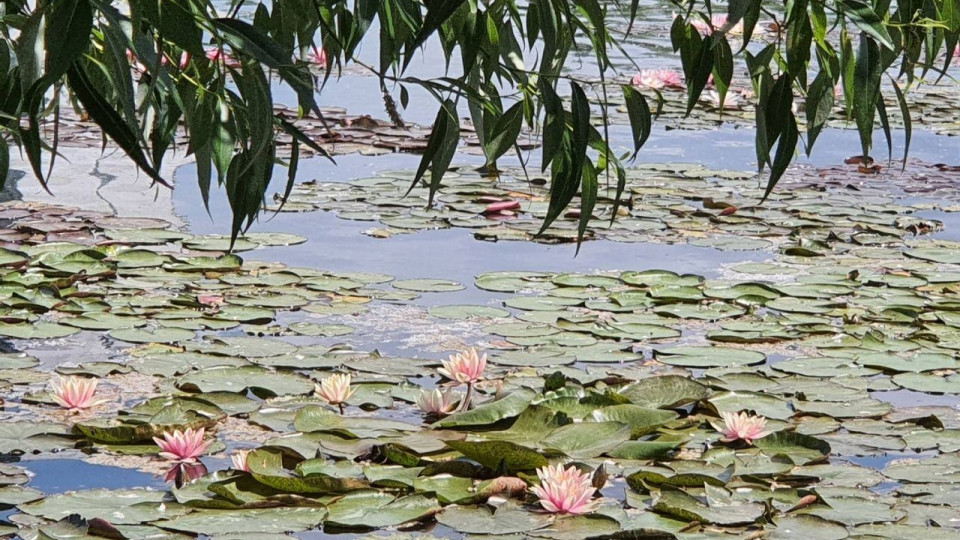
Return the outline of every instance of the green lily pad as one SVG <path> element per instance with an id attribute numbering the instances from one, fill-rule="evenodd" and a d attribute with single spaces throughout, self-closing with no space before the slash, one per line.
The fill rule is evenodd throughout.
<path id="1" fill-rule="evenodd" d="M 830 445 L 824 441 L 811 436 L 793 432 L 779 431 L 754 441 L 754 446 L 772 458 L 784 457 L 798 465 L 805 465 L 826 460 L 831 451 Z"/>
<path id="2" fill-rule="evenodd" d="M 662 491 L 655 500 L 654 505 L 655 510 L 683 520 L 720 525 L 731 525 L 750 524 L 754 522 L 764 514 L 765 509 L 764 505 L 757 503 L 734 502 L 726 493 L 724 497 L 711 498 L 709 489 L 707 504 L 681 491 Z M 721 488 L 713 488 L 717 491 L 726 492 Z"/>
<path id="3" fill-rule="evenodd" d="M 451 292 L 464 289 L 463 285 L 454 281 L 439 279 L 412 279 L 408 280 L 403 280 L 393 281 L 391 284 L 394 288 L 411 291 L 420 292 Z"/>
<path id="4" fill-rule="evenodd" d="M 631 404 L 620 404 L 599 408 L 592 413 L 592 418 L 597 422 L 619 422 L 628 425 L 631 430 L 631 438 L 638 438 L 653 432 L 659 427 L 677 418 L 676 412 L 657 409 L 651 409 Z"/>
<path id="5" fill-rule="evenodd" d="M 187 374 L 179 379 L 177 386 L 183 390 L 191 392 L 244 392 L 249 389 L 261 390 L 269 395 L 299 395 L 312 393 L 315 385 L 307 378 L 297 374 L 271 371 L 260 367 L 243 367 L 219 366 Z"/>
<path id="6" fill-rule="evenodd" d="M 495 512 L 484 506 L 450 506 L 436 516 L 438 522 L 456 531 L 467 534 L 490 535 L 501 535 L 527 533 L 550 525 L 554 519 L 551 515 L 539 514 L 524 510 L 513 504 L 508 503 L 498 507 Z"/>
<path id="7" fill-rule="evenodd" d="M 618 393 L 636 405 L 651 408 L 669 408 L 701 400 L 710 395 L 710 390 L 705 386 L 689 378 L 675 375 L 666 375 L 664 376 L 646 378 L 619 389 Z"/>
<path id="8" fill-rule="evenodd" d="M 196 336 L 194 331 L 176 328 L 161 327 L 151 329 L 147 328 L 120 328 L 112 330 L 107 334 L 112 338 L 121 341 L 133 343 L 155 343 L 168 344 L 191 340 Z"/>
<path id="9" fill-rule="evenodd" d="M 8 324 L 0 322 L 0 336 L 22 339 L 52 339 L 65 337 L 78 333 L 79 329 L 54 323 L 44 322 L 39 322 L 31 324 Z"/>
<path id="10" fill-rule="evenodd" d="M 754 365 L 765 362 L 766 356 L 761 352 L 720 347 L 707 347 L 681 346 L 664 349 L 655 349 L 655 358 L 662 363 L 679 366 L 704 368 L 708 367 Z"/>
<path id="11" fill-rule="evenodd" d="M 902 373 L 891 378 L 897 385 L 907 389 L 930 393 L 943 393 L 956 394 L 960 393 L 960 375 L 953 375 L 946 377 L 924 373 Z"/>
<path id="12" fill-rule="evenodd" d="M 324 522 L 331 526 L 356 529 L 368 529 L 392 527 L 419 520 L 435 513 L 441 508 L 436 499 L 419 494 L 403 497 L 399 497 L 375 491 L 363 491 L 348 494 L 328 507 L 329 514 Z"/>
<path id="13" fill-rule="evenodd" d="M 17 454 L 60 450 L 73 447 L 76 442 L 70 438 L 71 432 L 69 427 L 63 425 L 43 422 L 9 421 L 0 424 L 0 454 Z"/>
<path id="14" fill-rule="evenodd" d="M 155 523 L 163 529 L 205 535 L 240 534 L 252 535 L 294 532 L 312 529 L 320 525 L 328 514 L 326 508 L 308 507 L 282 507 L 278 508 L 269 508 L 234 510 L 196 510 L 189 514 Z"/>
<path id="15" fill-rule="evenodd" d="M 451 319 L 490 318 L 500 318 L 509 317 L 510 313 L 505 310 L 489 306 L 475 305 L 448 305 L 444 306 L 436 306 L 432 307 L 427 311 L 430 315 L 441 318 Z"/>
<path id="16" fill-rule="evenodd" d="M 503 471 L 509 473 L 514 473 L 522 471 L 529 471 L 548 465 L 549 461 L 538 451 L 507 441 L 466 441 L 452 440 L 446 442 L 447 446 L 459 452 L 468 458 L 494 471 Z"/>
<path id="17" fill-rule="evenodd" d="M 248 358 L 264 358 L 294 353 L 298 349 L 294 345 L 281 341 L 255 337 L 216 337 L 201 342 L 188 344 L 189 349 L 194 351 L 217 355 L 234 356 Z"/>
<path id="18" fill-rule="evenodd" d="M 489 425 L 504 419 L 514 417 L 519 415 L 528 408 L 535 395 L 533 391 L 526 389 L 520 389 L 505 395 L 499 399 L 483 403 L 470 410 L 453 414 L 435 423 L 434 426 L 440 428 L 446 428 Z"/>
<path id="19" fill-rule="evenodd" d="M 850 535 L 842 524 L 812 515 L 800 515 L 792 516 L 788 515 L 775 518 L 774 522 L 776 526 L 772 528 L 766 538 L 781 540 L 802 538 L 812 540 L 843 540 Z"/>
<path id="20" fill-rule="evenodd" d="M 175 518 L 190 512 L 189 508 L 179 505 L 166 493 L 160 491 L 140 489 L 127 489 L 117 490 L 96 489 L 84 491 L 77 491 L 48 495 L 45 499 L 19 506 L 21 512 L 51 520 L 59 520 L 75 514 L 86 520 L 98 518 L 113 524 L 129 524 L 136 525 L 161 519 Z"/>
<path id="21" fill-rule="evenodd" d="M 631 427 L 623 423 L 607 421 L 609 422 L 589 422 L 569 424 L 556 429 L 540 441 L 540 445 L 545 448 L 559 451 L 571 457 L 580 459 L 596 457 L 617 447 L 631 438 Z"/>

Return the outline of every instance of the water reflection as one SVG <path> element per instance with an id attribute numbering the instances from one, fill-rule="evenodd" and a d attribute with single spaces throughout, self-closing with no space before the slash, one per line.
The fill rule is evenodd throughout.
<path id="1" fill-rule="evenodd" d="M 196 480 L 203 476 L 208 472 L 206 466 L 202 463 L 198 462 L 190 463 L 185 463 L 181 462 L 176 464 L 166 471 L 164 478 L 165 483 L 173 483 L 178 489 Z"/>

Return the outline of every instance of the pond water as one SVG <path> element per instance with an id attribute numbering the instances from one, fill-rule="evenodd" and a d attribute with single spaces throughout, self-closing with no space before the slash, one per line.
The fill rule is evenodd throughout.
<path id="1" fill-rule="evenodd" d="M 144 487 L 163 488 L 165 483 L 162 477 L 132 469 L 93 464 L 65 456 L 58 459 L 31 459 L 19 463 L 32 473 L 29 486 L 47 494 L 55 494 L 73 490 L 102 489 L 115 489 L 135 486 Z"/>
<path id="2" fill-rule="evenodd" d="M 264 215 L 251 229 L 242 263 L 220 256 L 230 211 L 222 189 L 213 191 L 208 212 L 202 205 L 193 164 L 176 169 L 173 210 L 187 225 L 183 235 L 160 225 L 44 208 L 8 208 L 12 229 L 69 234 L 75 244 L 20 238 L 23 251 L 3 252 L 4 286 L 10 288 L 0 329 L 11 354 L 0 356 L 0 378 L 7 402 L 0 428 L 3 455 L 0 527 L 20 528 L 23 538 L 65 538 L 105 518 L 127 538 L 281 538 L 292 530 L 301 539 L 492 535 L 558 538 L 604 537 L 618 531 L 683 539 L 755 537 L 834 538 L 872 534 L 885 538 L 959 538 L 960 426 L 960 255 L 960 189 L 945 172 L 934 191 L 923 190 L 927 165 L 955 160 L 956 140 L 921 128 L 913 134 L 911 167 L 902 175 L 895 161 L 874 177 L 841 172 L 843 160 L 860 151 L 855 131 L 829 128 L 765 206 L 755 206 L 764 178 L 754 176 L 753 132 L 733 122 L 714 129 L 675 129 L 684 122 L 666 117 L 638 157 L 626 222 L 648 226 L 584 242 L 578 254 L 573 242 L 478 241 L 476 231 L 498 223 L 484 218 L 483 197 L 524 199 L 518 215 L 501 216 L 507 231 L 542 217 L 542 188 L 515 190 L 518 161 L 505 157 L 503 183 L 472 174 L 484 161 L 464 151 L 440 218 L 386 195 L 418 166 L 420 156 L 400 153 L 301 160 L 296 191 L 334 208 Z M 536 505 L 496 481 L 533 482 L 546 457 L 583 467 L 603 495 L 592 517 L 547 518 Z M 461 406 L 476 389 L 474 410 L 426 418 L 416 405 L 421 390 L 452 386 L 437 370 L 451 353 L 476 345 L 491 355 L 485 379 L 454 398 Z M 211 430 L 193 481 L 178 486 L 150 437 L 201 424 Z M 106 402 L 73 416 L 57 409 L 47 386 L 51 369 L 101 380 Z M 382 118 L 378 81 L 352 73 L 323 92 L 320 103 Z M 768 432 L 747 443 L 721 440 L 721 414 L 739 411 L 766 416 Z M 345 215 L 399 208 L 418 226 L 377 238 L 368 232 L 399 221 Z M 352 373 L 355 391 L 339 403 L 313 387 L 336 371 Z M 414 93 L 405 119 L 427 125 L 435 113 L 432 100 Z M 663 61 L 664 50 L 640 38 L 629 44 L 637 59 Z M 618 154 L 629 146 L 629 129 L 614 124 L 610 138 Z M 429 48 L 416 76 L 438 76 L 436 52 Z M 238 448 L 254 450 L 244 472 L 234 471 Z M 367 191 L 337 207 L 347 187 Z M 286 172 L 278 168 L 272 191 L 282 192 Z M 292 246 L 266 233 L 297 235 Z M 51 301 L 50 284 L 69 293 Z M 442 229 L 421 224 L 431 219 L 447 220 Z M 293 96 L 278 86 L 279 101 L 289 103 Z M 894 156 L 904 133 L 894 131 Z M 535 150 L 527 167 L 538 170 Z"/>

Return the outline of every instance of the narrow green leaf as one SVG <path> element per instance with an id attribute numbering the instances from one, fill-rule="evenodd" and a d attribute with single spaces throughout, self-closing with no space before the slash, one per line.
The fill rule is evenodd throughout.
<path id="1" fill-rule="evenodd" d="M 598 180 L 596 170 L 588 158 L 582 169 L 581 182 L 581 199 L 580 214 L 578 226 L 577 246 L 575 256 L 578 254 L 583 241 L 584 236 L 597 200 L 598 188 Z"/>
<path id="2" fill-rule="evenodd" d="M 856 58 L 853 51 L 852 40 L 846 32 L 842 30 L 841 35 L 841 60 L 840 58 L 843 91 L 845 104 L 846 116 L 848 120 L 853 118 L 855 89 Z"/>
<path id="3" fill-rule="evenodd" d="M 210 143 L 197 149 L 194 153 L 197 168 L 198 186 L 200 191 L 203 204 L 208 214 L 212 217 L 209 204 L 212 172 L 212 165 L 211 163 L 212 157 L 210 148 L 212 143 Z"/>
<path id="4" fill-rule="evenodd" d="M 516 143 L 522 127 L 524 101 L 520 100 L 512 106 L 499 117 L 493 128 L 490 140 L 486 142 L 485 151 L 488 166 L 492 164 Z"/>
<path id="5" fill-rule="evenodd" d="M 591 134 L 590 115 L 590 107 L 589 102 L 581 86 L 575 82 L 571 82 L 572 94 L 571 109 L 571 121 L 572 129 L 569 139 L 565 141 L 565 153 L 553 162 L 553 170 L 547 214 L 538 234 L 546 230 L 565 210 L 577 192 L 580 184 L 582 169 L 587 158 L 586 153 Z"/>
<path id="6" fill-rule="evenodd" d="M 269 68 L 276 69 L 293 64 L 291 54 L 285 50 L 265 33 L 248 22 L 232 18 L 218 18 L 213 20 L 214 27 L 223 34 L 225 41 L 236 50 L 249 55 Z"/>
<path id="7" fill-rule="evenodd" d="M 799 133 L 795 118 L 791 112 L 787 117 L 786 123 L 783 127 L 782 132 L 775 156 L 772 164 L 770 176 L 762 200 L 766 199 L 772 191 L 788 167 L 794 156 L 798 140 Z"/>
<path id="8" fill-rule="evenodd" d="M 8 143 L 5 138 L 0 137 L 0 190 L 4 189 L 9 176 L 10 156 Z"/>
<path id="9" fill-rule="evenodd" d="M 443 109 L 447 112 L 448 120 L 444 131 L 442 143 L 440 149 L 430 167 L 431 176 L 430 191 L 428 197 L 428 205 L 432 206 L 434 198 L 440 188 L 442 179 L 450 165 L 456 152 L 457 147 L 460 141 L 460 129 L 459 118 L 456 112 L 456 104 L 448 99 L 444 104 Z"/>
<path id="10" fill-rule="evenodd" d="M 316 142 L 309 138 L 305 133 L 290 122 L 278 116 L 277 121 L 280 127 L 297 142 L 305 145 L 318 154 L 326 158 L 332 163 L 337 164 L 328 152 Z"/>
<path id="11" fill-rule="evenodd" d="M 624 96 L 633 136 L 634 147 L 634 151 L 630 158 L 635 159 L 638 153 L 650 135 L 652 128 L 651 112 L 644 96 L 631 85 L 620 85 Z"/>
<path id="12" fill-rule="evenodd" d="M 413 51 L 418 48 L 452 16 L 467 0 L 423 0 L 423 3 L 426 7 L 426 14 L 424 18 L 422 26 L 413 41 L 412 46 L 408 49 L 406 58 L 404 62 L 404 70 L 408 66 L 413 57 Z"/>
<path id="13" fill-rule="evenodd" d="M 869 3 L 858 0 L 837 0 L 837 4 L 841 7 L 843 14 L 847 17 L 859 28 L 865 33 L 873 37 L 884 47 L 889 50 L 894 50 L 895 46 L 880 17 Z"/>
<path id="14" fill-rule="evenodd" d="M 727 24 L 732 27 L 742 20 L 743 34 L 743 43 L 738 53 L 745 50 L 750 41 L 756 25 L 759 19 L 762 0 L 730 0 L 728 3 L 728 20 Z"/>
<path id="15" fill-rule="evenodd" d="M 408 194 L 419 184 L 428 170 L 431 172 L 430 192 L 428 198 L 428 205 L 432 205 L 433 198 L 440 185 L 443 174 L 452 160 L 459 138 L 459 121 L 456 115 L 456 105 L 450 100 L 445 100 L 441 105 L 434 122 L 432 131 L 417 171 L 409 189 Z"/>
<path id="16" fill-rule="evenodd" d="M 807 131 L 807 143 L 806 152 L 809 157 L 816 140 L 823 127 L 831 115 L 834 104 L 834 87 L 831 79 L 825 71 L 821 71 L 809 86 L 806 103 Z"/>
<path id="17" fill-rule="evenodd" d="M 905 170 L 912 137 L 912 121 L 908 104 L 902 91 L 896 81 L 891 81 L 897 97 L 902 119 L 905 139 L 902 170 Z"/>
<path id="18" fill-rule="evenodd" d="M 44 31 L 44 45 L 46 57 L 44 78 L 46 87 L 58 81 L 67 71 L 76 59 L 84 53 L 91 42 L 90 34 L 93 23 L 93 14 L 88 0 L 60 0 L 47 3 L 46 23 Z"/>
<path id="19" fill-rule="evenodd" d="M 725 103 L 725 98 L 727 94 L 734 71 L 733 54 L 725 35 L 718 35 L 713 42 L 714 63 L 713 70 L 714 81 L 719 97 L 719 103 Z"/>
<path id="20" fill-rule="evenodd" d="M 709 78 L 714 66 L 715 54 L 713 51 L 717 38 L 715 33 L 703 41 L 698 48 L 697 52 L 688 81 L 688 91 L 686 113 L 688 117 L 696 105 Z"/>
<path id="21" fill-rule="evenodd" d="M 628 35 L 632 32 L 633 24 L 635 23 L 640 1 L 638 0 L 631 0 L 629 12 L 630 13 L 628 26 L 625 34 Z"/>
<path id="22" fill-rule="evenodd" d="M 292 58 L 292 52 L 284 49 L 268 35 L 253 25 L 242 20 L 230 18 L 218 18 L 213 20 L 214 27 L 222 33 L 224 39 L 234 50 L 248 55 L 259 62 L 276 71 L 282 80 L 291 86 L 297 94 L 301 108 L 314 111 L 317 116 L 322 118 L 322 114 L 316 104 L 313 91 L 313 78 L 306 66 L 296 66 Z"/>
<path id="23" fill-rule="evenodd" d="M 288 165 L 288 170 L 287 181 L 281 201 L 275 213 L 276 215 L 281 211 L 290 195 L 295 184 L 296 174 L 299 162 L 299 142 L 295 137 L 291 142 L 291 156 Z"/>
<path id="24" fill-rule="evenodd" d="M 859 49 L 856 59 L 854 75 L 855 87 L 853 97 L 854 117 L 860 137 L 863 156 L 869 156 L 872 145 L 872 135 L 879 91 L 880 79 L 882 72 L 879 48 L 873 39 L 865 34 L 861 34 Z"/>
<path id="25" fill-rule="evenodd" d="M 881 97 L 876 100 L 876 107 L 877 115 L 879 119 L 882 131 L 883 131 L 888 148 L 888 161 L 892 161 L 892 136 L 891 129 L 886 109 L 886 105 Z"/>
<path id="26" fill-rule="evenodd" d="M 545 117 L 543 130 L 542 167 L 543 172 L 551 164 L 561 148 L 566 131 L 565 113 L 561 100 L 551 83 L 545 77 L 541 77 L 539 83 L 544 109 Z"/>
<path id="27" fill-rule="evenodd" d="M 203 41 L 203 30 L 196 17 L 202 13 L 197 13 L 195 3 L 190 0 L 160 0 L 159 5 L 159 16 L 158 27 L 162 36 L 193 55 L 198 57 L 204 55 Z"/>

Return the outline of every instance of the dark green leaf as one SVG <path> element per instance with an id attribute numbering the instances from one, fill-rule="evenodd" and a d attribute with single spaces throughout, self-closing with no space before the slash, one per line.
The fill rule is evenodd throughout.
<path id="1" fill-rule="evenodd" d="M 495 124 L 490 138 L 485 145 L 485 151 L 488 165 L 493 163 L 515 144 L 522 128 L 524 102 L 520 100 L 512 106 L 500 116 Z"/>
<path id="2" fill-rule="evenodd" d="M 880 89 L 880 78 L 882 73 L 879 48 L 872 38 L 866 35 L 861 35 L 859 49 L 856 59 L 854 77 L 855 85 L 853 97 L 853 111 L 860 137 L 863 156 L 869 156 L 872 145 L 872 133 L 874 126 L 874 116 L 876 112 Z"/>
<path id="3" fill-rule="evenodd" d="M 406 57 L 404 67 L 408 66 L 413 56 L 412 51 L 418 48 L 452 16 L 467 0 L 423 0 L 426 7 L 426 14 L 422 26 L 414 39 Z"/>
<path id="4" fill-rule="evenodd" d="M 905 140 L 904 144 L 903 165 L 903 170 L 905 168 L 912 138 L 912 121 L 909 106 L 902 91 L 896 81 L 891 81 L 896 94 L 903 124 L 904 136 Z"/>
<path id="5" fill-rule="evenodd" d="M 639 151 L 650 135 L 652 126 L 650 109 L 643 95 L 630 85 L 621 85 L 627 108 L 628 115 L 633 135 L 634 147 L 634 151 L 630 159 L 635 159 Z"/>
<path id="6" fill-rule="evenodd" d="M 788 113 L 786 124 L 783 128 L 780 138 L 775 156 L 771 167 L 771 171 L 763 198 L 765 200 L 773 190 L 792 160 L 795 152 L 799 134 L 794 114 Z"/>
<path id="7" fill-rule="evenodd" d="M 834 103 L 834 87 L 832 81 L 825 71 L 821 71 L 811 84 L 808 90 L 806 105 L 807 126 L 808 134 L 806 151 L 809 156 L 819 134 L 832 112 Z"/>
<path id="8" fill-rule="evenodd" d="M 576 253 L 578 254 L 588 224 L 591 218 L 597 199 L 598 185 L 597 174 L 592 163 L 588 159 L 582 168 L 580 216 L 578 225 L 577 248 Z"/>
<path id="9" fill-rule="evenodd" d="M 881 45 L 890 50 L 894 50 L 894 44 L 883 23 L 881 18 L 869 3 L 858 0 L 838 0 L 838 4 L 841 6 L 843 14 L 847 17 L 859 28 L 865 33 L 876 39 Z"/>

